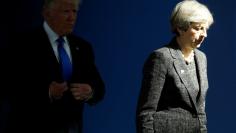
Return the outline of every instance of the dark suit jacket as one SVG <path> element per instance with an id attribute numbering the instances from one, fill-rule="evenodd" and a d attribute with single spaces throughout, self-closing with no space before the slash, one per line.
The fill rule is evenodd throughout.
<path id="1" fill-rule="evenodd" d="M 11 94 L 13 109 L 10 129 L 15 129 L 19 132 L 52 132 L 57 129 L 61 128 L 75 121 L 80 123 L 80 129 L 82 129 L 82 117 L 84 101 L 76 101 L 72 96 L 71 92 L 67 91 L 61 100 L 52 101 L 49 97 L 49 84 L 53 81 L 61 82 L 62 79 L 60 67 L 52 48 L 47 35 L 43 28 L 40 28 L 33 31 L 22 34 L 17 34 L 12 48 L 8 53 L 11 58 L 8 60 L 9 68 L 11 72 L 11 78 L 7 79 L 12 83 L 12 92 L 15 94 Z M 81 38 L 78 37 L 71 34 L 67 36 L 71 50 L 73 67 L 73 72 L 71 80 L 68 82 L 75 83 L 86 83 L 92 86 L 93 92 L 93 97 L 87 102 L 91 105 L 95 104 L 104 98 L 104 84 L 98 71 L 95 65 L 94 55 L 90 44 Z"/>
<path id="2" fill-rule="evenodd" d="M 198 78 L 200 91 L 197 94 L 194 90 L 194 85 L 189 73 L 182 55 L 175 38 L 170 42 L 170 44 L 162 48 L 156 50 L 150 55 L 145 64 L 143 72 L 143 78 L 141 92 L 137 112 L 137 129 L 139 133 L 203 133 L 207 132 L 206 129 L 205 99 L 207 88 L 208 90 L 207 67 L 206 58 L 205 54 L 200 51 L 196 49 L 195 51 L 195 59 Z"/>

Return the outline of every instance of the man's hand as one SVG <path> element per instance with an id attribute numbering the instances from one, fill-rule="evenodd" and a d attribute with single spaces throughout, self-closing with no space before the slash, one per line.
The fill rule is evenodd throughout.
<path id="1" fill-rule="evenodd" d="M 67 89 L 68 91 L 67 83 L 65 82 L 59 83 L 54 81 L 50 84 L 49 89 L 50 98 L 51 97 L 56 99 L 60 99 L 63 95 L 63 94 Z"/>
<path id="2" fill-rule="evenodd" d="M 89 84 L 73 83 L 71 84 L 70 85 L 70 89 L 72 93 L 72 94 L 76 100 L 87 100 L 91 98 L 92 96 L 92 89 L 90 85 Z"/>

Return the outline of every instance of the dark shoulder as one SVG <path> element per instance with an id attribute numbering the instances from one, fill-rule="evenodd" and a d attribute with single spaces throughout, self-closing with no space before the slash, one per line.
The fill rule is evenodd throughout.
<path id="1" fill-rule="evenodd" d="M 41 35 L 46 34 L 46 33 L 43 28 L 44 27 L 40 26 L 38 27 L 30 28 L 25 30 L 19 31 L 18 30 L 15 34 L 18 36 L 33 37 L 34 36 L 38 37 L 38 35 Z"/>
<path id="2" fill-rule="evenodd" d="M 90 42 L 86 40 L 80 36 L 72 34 L 70 34 L 67 36 L 69 41 L 71 41 L 74 45 L 78 45 L 86 47 L 91 47 L 91 46 Z"/>
<path id="3" fill-rule="evenodd" d="M 43 40 L 47 40 L 47 35 L 43 28 L 44 27 L 34 27 L 36 28 L 29 29 L 22 31 L 20 31 L 14 32 L 13 38 L 15 39 L 11 40 L 15 43 L 16 42 L 23 42 L 24 44 L 28 42 L 33 43 L 31 42 L 37 43 Z"/>
<path id="4" fill-rule="evenodd" d="M 86 55 L 88 57 L 94 58 L 94 52 L 92 46 L 88 41 L 81 37 L 76 35 L 71 34 L 67 36 L 68 42 L 69 40 L 69 46 L 70 44 L 71 48 L 80 49 L 80 53 Z"/>

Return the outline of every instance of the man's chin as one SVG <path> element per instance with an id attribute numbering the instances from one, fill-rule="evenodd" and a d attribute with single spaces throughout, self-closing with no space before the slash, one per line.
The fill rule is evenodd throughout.
<path id="1" fill-rule="evenodd" d="M 68 30 L 64 31 L 65 36 L 67 34 L 73 33 L 72 32 L 73 30 L 69 29 L 71 30 Z"/>

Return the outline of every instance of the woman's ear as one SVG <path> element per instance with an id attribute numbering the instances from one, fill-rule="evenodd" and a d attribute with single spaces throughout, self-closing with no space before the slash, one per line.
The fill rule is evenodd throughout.
<path id="1" fill-rule="evenodd" d="M 178 28 L 177 27 L 177 31 L 179 35 L 182 35 L 184 31 Z"/>

